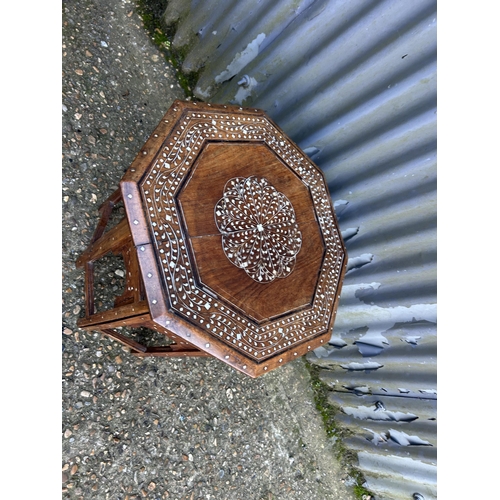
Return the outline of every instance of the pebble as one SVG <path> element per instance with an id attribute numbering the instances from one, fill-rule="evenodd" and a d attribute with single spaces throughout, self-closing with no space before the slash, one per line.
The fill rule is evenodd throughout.
<path id="1" fill-rule="evenodd" d="M 72 431 L 68 429 L 67 429 L 64 434 L 65 439 L 66 438 L 68 438 L 72 435 Z"/>
<path id="2" fill-rule="evenodd" d="M 85 391 L 81 391 L 81 393 L 80 393 L 82 397 L 91 397 L 91 393 L 89 391 L 83 390 Z"/>
<path id="3" fill-rule="evenodd" d="M 63 330 L 63 334 L 67 335 L 71 335 L 73 332 L 72 330 L 66 327 Z"/>

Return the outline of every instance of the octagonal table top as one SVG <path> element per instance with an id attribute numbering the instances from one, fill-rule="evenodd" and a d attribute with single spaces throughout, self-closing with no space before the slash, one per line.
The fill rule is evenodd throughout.
<path id="1" fill-rule="evenodd" d="M 342 282 L 346 269 L 347 256 L 324 177 L 321 171 L 263 111 L 226 105 L 176 101 L 168 111 L 125 174 L 120 184 L 127 216 L 137 253 L 152 318 L 158 330 L 183 340 L 253 377 L 261 375 L 326 343 L 330 338 Z"/>

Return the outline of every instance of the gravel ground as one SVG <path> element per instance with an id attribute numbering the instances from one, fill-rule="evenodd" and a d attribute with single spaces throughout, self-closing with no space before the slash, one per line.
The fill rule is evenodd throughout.
<path id="1" fill-rule="evenodd" d="M 173 71 L 148 38 L 132 0 L 73 0 L 63 2 L 63 76 L 62 264 L 63 268 L 62 397 L 62 495 L 64 499 L 219 499 L 223 500 L 316 499 L 355 499 L 347 475 L 337 463 L 313 403 L 308 373 L 301 359 L 254 380 L 211 358 L 186 359 L 138 358 L 131 356 L 126 348 L 98 334 L 77 329 L 76 322 L 83 312 L 83 272 L 74 266 L 75 259 L 86 248 L 98 220 L 98 206 L 117 188 L 120 178 L 172 102 L 184 96 Z M 107 259 L 100 267 L 96 282 L 97 306 L 104 309 L 123 285 L 123 265 L 117 258 Z M 132 333 L 139 339 L 150 334 L 141 330 Z M 151 336 L 150 343 L 161 340 Z"/>

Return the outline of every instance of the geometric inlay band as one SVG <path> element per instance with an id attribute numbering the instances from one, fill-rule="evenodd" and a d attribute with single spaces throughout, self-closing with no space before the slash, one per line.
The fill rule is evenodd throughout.
<path id="1" fill-rule="evenodd" d="M 215 220 L 222 237 L 222 246 L 225 254 L 231 263 L 245 271 L 248 276 L 258 283 L 269 283 L 278 278 L 284 278 L 290 275 L 294 269 L 296 257 L 301 248 L 302 240 L 292 204 L 284 194 L 276 190 L 266 179 L 253 176 L 247 178 L 237 177 L 230 179 L 224 187 L 223 196 L 215 206 Z"/>

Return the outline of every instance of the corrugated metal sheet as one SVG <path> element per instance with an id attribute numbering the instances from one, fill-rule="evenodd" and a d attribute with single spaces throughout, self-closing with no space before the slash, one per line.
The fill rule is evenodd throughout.
<path id="1" fill-rule="evenodd" d="M 367 479 L 367 486 L 381 499 L 436 499 L 436 100 L 436 1 L 315 0 L 239 1 L 222 0 L 170 0 L 164 18 L 166 24 L 177 27 L 173 45 L 185 53 L 183 71 L 198 73 L 194 95 L 205 101 L 263 108 L 326 174 L 350 258 L 338 314 L 330 345 L 315 351 L 310 360 L 322 367 L 321 377 L 332 387 L 331 401 L 343 409 L 339 422 L 354 432 L 345 444 L 358 453 L 359 467 Z"/>

